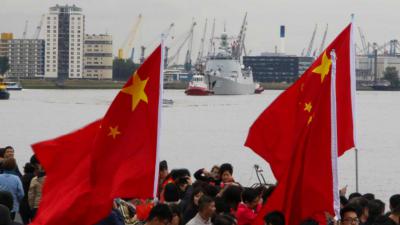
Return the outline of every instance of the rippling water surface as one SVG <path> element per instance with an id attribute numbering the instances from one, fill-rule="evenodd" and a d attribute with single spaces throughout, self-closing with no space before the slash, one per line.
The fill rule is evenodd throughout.
<path id="1" fill-rule="evenodd" d="M 259 164 L 264 170 L 265 176 L 271 183 L 274 179 L 267 164 L 251 151 L 243 146 L 249 127 L 262 110 L 276 98 L 281 91 L 266 91 L 260 95 L 236 96 L 216 96 L 194 97 L 185 96 L 183 91 L 169 90 L 164 92 L 166 98 L 174 100 L 174 105 L 163 109 L 161 143 L 161 158 L 168 161 L 170 168 L 183 167 L 189 168 L 193 173 L 196 169 L 205 167 L 209 169 L 215 164 L 230 162 L 234 165 L 234 176 L 237 180 L 245 185 L 250 185 L 257 181 L 253 168 L 253 164 Z M 21 168 L 32 154 L 30 144 L 69 132 L 103 116 L 112 100 L 116 96 L 117 90 L 24 90 L 11 92 L 11 99 L 7 101 L 0 101 L 0 146 L 13 145 L 16 150 L 16 157 Z M 357 116 L 359 159 L 360 192 L 372 192 L 386 202 L 390 195 L 400 191 L 400 131 L 400 92 L 358 92 L 357 97 Z M 355 191 L 355 178 L 354 151 L 345 154 L 339 161 L 340 172 L 340 186 L 348 185 L 349 192 Z"/>

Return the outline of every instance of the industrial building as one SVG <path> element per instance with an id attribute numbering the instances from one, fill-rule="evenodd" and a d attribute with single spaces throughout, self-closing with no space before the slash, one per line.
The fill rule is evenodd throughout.
<path id="1" fill-rule="evenodd" d="M 13 38 L 13 34 L 11 33 L 1 33 L 0 44 L 0 57 L 8 57 L 8 53 L 11 41 Z"/>
<path id="2" fill-rule="evenodd" d="M 294 81 L 310 66 L 314 59 L 313 57 L 306 57 L 290 56 L 281 54 L 271 53 L 264 53 L 260 56 L 243 56 L 243 62 L 246 67 L 251 67 L 253 72 L 253 77 L 255 81 L 260 82 L 287 82 L 289 83 Z"/>
<path id="3" fill-rule="evenodd" d="M 56 5 L 55 7 L 51 7 L 48 14 L 46 14 L 44 27 L 45 27 L 46 42 L 45 53 L 45 78 L 57 78 L 62 80 L 66 79 L 83 78 L 83 54 L 84 46 L 83 48 L 85 25 L 85 17 L 82 13 L 82 9 L 74 5 L 72 6 L 62 6 Z"/>
<path id="4" fill-rule="evenodd" d="M 86 34 L 84 42 L 84 70 L 83 77 L 90 79 L 112 79 L 113 54 L 112 40 L 112 36 L 107 34 L 94 35 L 90 35 Z"/>
<path id="5" fill-rule="evenodd" d="M 9 77 L 19 77 L 17 78 L 27 77 L 31 78 L 36 77 L 44 77 L 44 52 L 45 44 L 44 40 L 38 39 L 12 39 L 9 46 L 8 53 L 10 68 L 7 73 Z"/>

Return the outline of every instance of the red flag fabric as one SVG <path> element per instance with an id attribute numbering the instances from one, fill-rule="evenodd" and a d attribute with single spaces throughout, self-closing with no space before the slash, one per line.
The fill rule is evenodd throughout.
<path id="1" fill-rule="evenodd" d="M 340 155 L 354 146 L 353 119 L 351 81 L 350 75 L 352 74 L 351 61 L 351 24 L 326 48 L 322 54 L 298 80 L 278 97 L 257 119 L 251 127 L 245 144 L 269 163 L 277 182 L 276 188 L 254 222 L 255 225 L 262 225 L 264 216 L 269 212 L 276 210 L 283 212 L 288 225 L 298 225 L 303 219 L 314 218 L 322 224 L 326 223 L 324 212 L 334 215 L 334 191 L 334 179 L 336 175 L 333 168 L 336 158 L 332 156 L 332 134 L 331 99 L 332 65 L 331 52 L 335 52 L 337 57 L 336 62 L 336 82 L 337 100 L 336 104 L 337 134 L 337 149 Z"/>
<path id="2" fill-rule="evenodd" d="M 102 121 L 101 130 L 95 141 L 95 148 L 96 150 L 92 156 L 93 167 L 91 172 L 92 183 L 96 190 L 103 194 L 102 197 L 107 198 L 123 197 L 128 198 L 132 197 L 149 198 L 153 198 L 156 169 L 156 158 L 158 131 L 158 124 L 160 101 L 160 91 L 161 45 L 147 59 L 125 85 L 115 99 L 109 109 Z"/>
<path id="3" fill-rule="evenodd" d="M 161 46 L 158 46 L 129 80 L 115 98 L 104 118 L 70 134 L 49 141 L 45 141 L 31 146 L 47 173 L 42 198 L 37 215 L 32 225 L 63 225 L 72 224 L 91 225 L 96 223 L 110 213 L 112 206 L 112 202 L 115 197 L 127 197 L 146 198 L 153 197 L 154 183 L 156 179 L 158 122 L 159 115 L 161 62 Z"/>

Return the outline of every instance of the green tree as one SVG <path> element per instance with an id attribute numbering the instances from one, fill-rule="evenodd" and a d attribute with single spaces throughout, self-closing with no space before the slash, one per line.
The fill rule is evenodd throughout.
<path id="1" fill-rule="evenodd" d="M 139 67 L 139 65 L 134 63 L 129 59 L 121 59 L 115 58 L 113 61 L 113 80 L 123 81 L 127 81 L 132 74 L 133 76 L 134 71 Z"/>
<path id="2" fill-rule="evenodd" d="M 385 71 L 384 72 L 384 79 L 388 80 L 391 84 L 392 87 L 399 87 L 399 77 L 398 72 L 395 67 L 386 67 Z"/>
<path id="3" fill-rule="evenodd" d="M 4 75 L 9 69 L 10 67 L 8 57 L 0 57 L 0 75 Z"/>

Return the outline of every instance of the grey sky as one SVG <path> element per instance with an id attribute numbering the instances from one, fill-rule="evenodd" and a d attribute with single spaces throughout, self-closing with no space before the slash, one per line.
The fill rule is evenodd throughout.
<path id="1" fill-rule="evenodd" d="M 368 41 L 382 43 L 400 36 L 400 26 L 398 26 L 400 4 L 400 0 L 255 0 L 101 0 L 1 0 L 0 15 L 0 32 L 13 32 L 17 37 L 21 37 L 25 20 L 29 20 L 28 35 L 32 36 L 42 14 L 48 12 L 48 8 L 57 4 L 74 4 L 82 8 L 86 18 L 86 33 L 101 33 L 108 32 L 114 36 L 114 53 L 122 43 L 140 12 L 143 16 L 143 21 L 136 42 L 136 46 L 147 45 L 157 37 L 158 33 L 167 28 L 172 21 L 176 24 L 171 34 L 177 37 L 188 30 L 193 17 L 198 24 L 195 31 L 194 49 L 195 53 L 199 45 L 199 40 L 203 29 L 205 17 L 209 19 L 216 18 L 216 34 L 222 31 L 224 22 L 226 22 L 228 33 L 234 35 L 238 33 L 245 12 L 248 12 L 248 28 L 246 40 L 247 49 L 251 49 L 253 55 L 265 51 L 273 51 L 275 45 L 279 45 L 279 25 L 286 25 L 286 53 L 300 54 L 303 48 L 308 46 L 315 23 L 319 25 L 315 46 L 319 46 L 325 24 L 330 24 L 326 43 L 332 40 L 349 22 L 351 13 L 356 13 L 356 25 L 362 27 Z M 356 42 L 360 40 L 357 30 L 356 35 Z M 212 27 L 209 26 L 208 33 Z"/>

